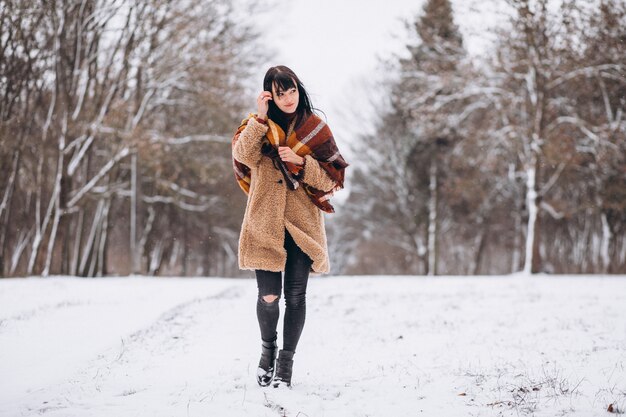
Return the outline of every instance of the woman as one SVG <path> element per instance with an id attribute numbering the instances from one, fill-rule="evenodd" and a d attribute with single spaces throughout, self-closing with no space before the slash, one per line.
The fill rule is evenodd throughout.
<path id="1" fill-rule="evenodd" d="M 305 299 L 309 273 L 320 274 L 330 272 L 323 212 L 334 213 L 329 197 L 343 186 L 345 169 L 348 165 L 339 152 L 329 127 L 313 111 L 310 98 L 298 77 L 286 66 L 277 66 L 269 69 L 264 77 L 263 90 L 257 98 L 257 112 L 243 120 L 232 141 L 233 163 L 236 179 L 248 198 L 239 240 L 239 268 L 255 271 L 258 289 L 256 309 L 262 340 L 262 351 L 257 372 L 257 382 L 262 386 L 291 386 L 293 358 L 304 325 L 306 308 Z M 284 270 L 285 316 L 283 326 L 283 347 L 277 355 L 277 327 L 279 316 L 279 302 L 283 285 L 281 274 Z"/>

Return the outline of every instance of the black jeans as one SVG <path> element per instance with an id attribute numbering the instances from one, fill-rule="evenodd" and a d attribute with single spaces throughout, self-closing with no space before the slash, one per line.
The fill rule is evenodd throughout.
<path id="1" fill-rule="evenodd" d="M 285 229 L 284 247 L 287 252 L 287 257 L 284 274 L 285 317 L 283 327 L 283 350 L 295 352 L 304 325 L 306 313 L 306 291 L 310 269 L 312 262 L 309 256 L 298 247 L 289 232 Z M 262 341 L 270 342 L 276 340 L 277 336 L 276 332 L 279 316 L 279 303 L 282 287 L 282 281 L 281 272 L 261 270 L 255 270 L 258 288 L 257 309 L 257 316 L 261 332 Z M 267 295 L 275 295 L 279 297 L 272 302 L 267 302 L 262 297 Z"/>

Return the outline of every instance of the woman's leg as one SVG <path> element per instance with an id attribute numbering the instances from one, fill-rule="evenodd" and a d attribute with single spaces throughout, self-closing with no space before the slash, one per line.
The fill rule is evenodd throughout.
<path id="1" fill-rule="evenodd" d="M 257 282 L 258 290 L 257 307 L 256 305 L 257 316 L 261 333 L 261 337 L 264 342 L 271 342 L 276 340 L 277 335 L 276 330 L 279 317 L 279 301 L 282 288 L 282 282 L 281 272 L 268 271 L 264 270 L 255 270 Z"/>
<path id="2" fill-rule="evenodd" d="M 285 228 L 285 247 L 287 250 L 287 260 L 285 268 L 284 286 L 285 300 L 286 305 L 283 332 L 283 350 L 287 351 L 294 352 L 300 338 L 305 321 L 306 313 L 306 292 L 309 274 L 312 261 L 309 256 L 300 249 Z"/>
<path id="3" fill-rule="evenodd" d="M 257 383 L 261 386 L 268 386 L 271 382 L 274 376 L 275 368 L 275 362 L 277 351 L 277 335 L 276 330 L 279 317 L 279 302 L 281 291 L 281 272 L 276 272 L 261 270 L 255 270 L 258 288 L 258 293 L 256 310 L 262 339 L 262 349 L 257 372 Z"/>

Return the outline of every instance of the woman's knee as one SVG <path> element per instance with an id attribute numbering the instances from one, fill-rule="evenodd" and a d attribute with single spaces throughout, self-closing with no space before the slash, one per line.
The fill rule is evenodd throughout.
<path id="1" fill-rule="evenodd" d="M 266 303 L 269 304 L 273 303 L 280 297 L 277 295 L 270 294 L 268 295 L 260 296 L 260 299 Z"/>
<path id="2" fill-rule="evenodd" d="M 302 306 L 306 304 L 306 293 L 302 292 L 294 294 L 285 294 L 285 302 L 287 306 L 292 307 L 296 307 Z"/>

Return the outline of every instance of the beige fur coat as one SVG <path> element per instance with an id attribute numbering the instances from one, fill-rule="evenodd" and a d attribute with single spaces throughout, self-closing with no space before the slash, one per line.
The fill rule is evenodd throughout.
<path id="1" fill-rule="evenodd" d="M 251 181 L 246 208 L 239 238 L 239 269 L 250 270 L 260 269 L 272 271 L 284 271 L 287 253 L 284 247 L 284 227 L 288 230 L 296 243 L 313 261 L 310 272 L 314 275 L 329 272 L 330 268 L 323 212 L 310 200 L 302 186 L 294 190 L 289 190 L 281 172 L 274 167 L 271 159 L 261 154 L 262 140 L 269 127 L 254 118 L 250 118 L 233 149 L 233 157 L 251 168 Z M 311 155 L 306 155 L 306 164 L 302 181 L 318 189 L 325 191 L 331 190 L 335 183 Z"/>

